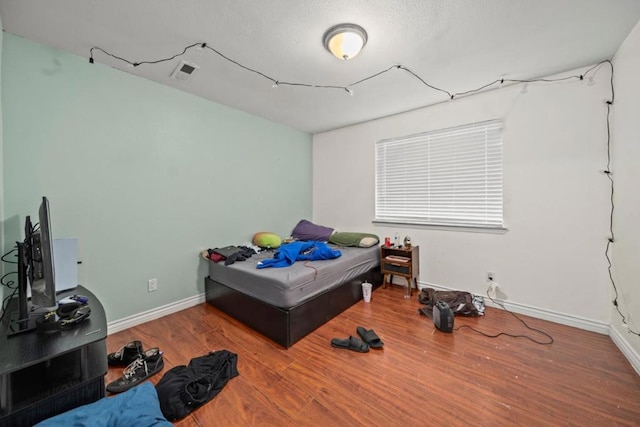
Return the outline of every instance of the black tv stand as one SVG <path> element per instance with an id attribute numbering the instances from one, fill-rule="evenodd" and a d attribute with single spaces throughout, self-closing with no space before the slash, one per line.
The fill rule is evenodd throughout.
<path id="1" fill-rule="evenodd" d="M 107 371 L 106 345 L 105 341 L 107 330 L 104 310 L 98 298 L 83 286 L 59 294 L 58 299 L 75 294 L 80 294 L 88 297 L 92 315 L 84 321 L 63 330 L 47 332 L 29 331 L 11 337 L 7 336 L 8 320 L 3 321 L 0 327 L 0 427 L 9 426 L 31 426 L 45 419 L 81 405 L 96 401 L 105 396 L 104 377 Z M 12 301 L 8 308 L 8 314 L 17 310 L 17 301 Z"/>
<path id="2" fill-rule="evenodd" d="M 25 318 L 20 318 L 20 315 L 15 311 L 10 317 L 10 321 L 7 332 L 7 336 L 10 337 L 23 333 L 35 331 L 37 326 L 37 316 L 29 315 Z"/>

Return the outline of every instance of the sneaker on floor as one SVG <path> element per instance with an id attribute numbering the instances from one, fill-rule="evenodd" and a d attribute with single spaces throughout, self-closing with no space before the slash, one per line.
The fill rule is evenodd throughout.
<path id="1" fill-rule="evenodd" d="M 143 356 L 143 351 L 141 341 L 136 340 L 129 343 L 122 347 L 117 351 L 113 353 L 107 354 L 108 365 L 113 366 L 126 366 L 130 365 L 133 361 Z"/>
<path id="2" fill-rule="evenodd" d="M 107 385 L 106 390 L 112 393 L 120 393 L 126 391 L 142 382 L 163 369 L 164 365 L 162 353 L 158 348 L 153 348 L 144 352 L 142 356 L 134 361 L 124 369 L 123 376 L 112 382 Z"/>

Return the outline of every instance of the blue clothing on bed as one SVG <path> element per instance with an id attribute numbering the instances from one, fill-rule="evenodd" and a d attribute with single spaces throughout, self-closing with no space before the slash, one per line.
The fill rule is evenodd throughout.
<path id="1" fill-rule="evenodd" d="M 258 263 L 256 267 L 259 269 L 269 267 L 278 268 L 290 266 L 299 260 L 322 260 L 338 258 L 342 255 L 341 250 L 335 250 L 328 246 L 326 242 L 310 241 L 298 241 L 286 244 L 283 244 L 274 255 L 274 258 L 264 260 Z"/>

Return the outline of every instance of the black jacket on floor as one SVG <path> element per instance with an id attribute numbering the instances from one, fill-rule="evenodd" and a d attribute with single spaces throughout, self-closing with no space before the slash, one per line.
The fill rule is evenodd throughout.
<path id="1" fill-rule="evenodd" d="M 226 350 L 220 350 L 203 356 L 191 359 L 188 366 L 180 365 L 168 370 L 157 384 L 156 389 L 163 415 L 169 420 L 173 421 L 183 418 L 195 409 L 214 398 L 220 392 L 230 379 L 238 375 L 237 366 L 237 355 Z"/>

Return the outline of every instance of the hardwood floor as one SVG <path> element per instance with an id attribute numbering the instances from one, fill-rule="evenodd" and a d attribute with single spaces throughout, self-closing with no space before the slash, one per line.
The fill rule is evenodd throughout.
<path id="1" fill-rule="evenodd" d="M 226 349 L 237 354 L 239 376 L 231 380 L 218 396 L 176 424 L 180 426 L 325 425 L 394 425 L 427 426 L 435 425 L 526 426 L 566 425 L 587 426 L 640 425 L 640 378 L 608 336 L 522 316 L 531 327 L 542 329 L 554 338 L 553 345 L 540 345 L 523 338 L 500 337 L 491 339 L 465 328 L 449 333 L 438 331 L 431 320 L 418 314 L 419 303 L 415 297 L 410 300 L 403 299 L 404 288 L 375 289 L 370 305 L 361 301 L 287 350 L 272 342 L 207 304 L 203 304 L 109 336 L 106 344 L 110 352 L 135 339 L 142 340 L 145 349 L 157 346 L 164 352 L 165 369 L 150 379 L 155 384 L 168 369 L 214 350 Z M 455 317 L 455 326 L 470 325 L 488 334 L 503 332 L 528 335 L 544 342 L 545 337 L 527 329 L 507 312 L 487 307 L 486 316 L 478 318 Z M 384 349 L 363 354 L 331 347 L 330 338 L 356 336 L 355 328 L 359 325 L 374 329 L 385 343 Z M 121 376 L 121 369 L 111 368 L 106 378 L 107 383 Z"/>

